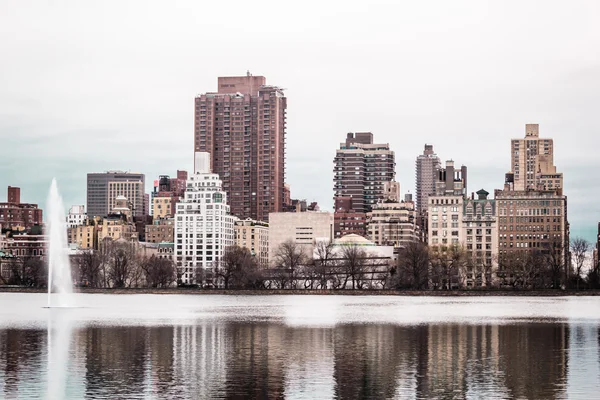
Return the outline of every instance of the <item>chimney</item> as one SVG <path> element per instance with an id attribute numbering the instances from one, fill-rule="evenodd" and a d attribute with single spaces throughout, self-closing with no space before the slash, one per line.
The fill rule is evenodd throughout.
<path id="1" fill-rule="evenodd" d="M 8 186 L 8 190 L 7 201 L 8 203 L 19 204 L 20 204 L 20 188 L 18 187 L 14 187 Z"/>

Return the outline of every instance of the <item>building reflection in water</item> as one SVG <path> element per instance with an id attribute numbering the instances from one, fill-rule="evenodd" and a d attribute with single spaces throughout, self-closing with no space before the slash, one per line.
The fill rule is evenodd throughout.
<path id="1" fill-rule="evenodd" d="M 412 326 L 380 325 L 339 325 L 335 327 L 292 326 L 268 322 L 200 322 L 190 325 L 164 326 L 97 326 L 74 329 L 67 369 L 66 392 L 76 397 L 101 398 L 366 398 L 559 398 L 600 389 L 598 381 L 599 365 L 598 327 L 594 325 L 569 325 L 557 323 L 539 323 L 508 325 L 468 325 L 436 324 Z M 40 330 L 0 329 L 0 398 L 31 397 L 44 392 L 44 382 L 39 373 L 47 368 L 46 332 Z"/>

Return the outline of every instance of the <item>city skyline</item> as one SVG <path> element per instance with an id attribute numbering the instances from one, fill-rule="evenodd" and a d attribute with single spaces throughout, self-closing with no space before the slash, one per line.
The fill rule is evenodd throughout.
<path id="1" fill-rule="evenodd" d="M 88 20 L 88 8 L 0 7 L 1 32 L 15 39 L 0 46 L 9 61 L 0 66 L 0 83 L 5 89 L 0 96 L 0 128 L 7 151 L 0 175 L 0 186 L 21 186 L 23 198 L 44 208 L 50 181 L 56 175 L 66 206 L 85 203 L 85 174 L 110 170 L 139 171 L 152 178 L 181 169 L 192 170 L 193 119 L 190 110 L 191 98 L 213 87 L 216 76 L 241 75 L 247 70 L 285 88 L 289 100 L 288 115 L 286 183 L 290 184 L 292 197 L 318 201 L 322 208 L 331 210 L 331 161 L 341 136 L 348 132 L 369 131 L 396 152 L 396 178 L 403 192 L 415 193 L 414 162 L 426 143 L 433 145 L 442 162 L 452 158 L 469 166 L 469 191 L 501 189 L 510 166 L 510 139 L 522 137 L 524 123 L 539 123 L 544 137 L 554 139 L 554 164 L 566 176 L 564 193 L 569 197 L 569 219 L 572 237 L 583 236 L 592 241 L 600 215 L 595 199 L 600 193 L 600 188 L 587 183 L 588 170 L 598 166 L 593 149 L 600 144 L 599 124 L 593 117 L 600 87 L 597 73 L 600 56 L 588 50 L 600 45 L 600 36 L 592 17 L 600 12 L 598 3 L 580 2 L 567 8 L 548 2 L 542 12 L 531 3 L 517 6 L 471 4 L 468 14 L 456 5 L 439 4 L 434 10 L 417 4 L 399 16 L 392 13 L 369 12 L 351 3 L 337 20 L 335 7 L 325 4 L 318 14 L 299 23 L 291 19 L 280 31 L 281 42 L 259 30 L 247 32 L 248 40 L 261 40 L 287 56 L 266 60 L 228 33 L 204 47 L 210 52 L 229 45 L 220 62 L 202 63 L 202 57 L 189 55 L 192 46 L 201 44 L 207 28 L 189 24 L 201 9 L 164 10 L 152 5 L 139 19 L 139 30 L 130 30 L 128 22 L 137 10 L 134 6 L 115 16 L 111 6 L 95 5 L 96 20 Z M 221 5 L 211 5 L 205 15 L 221 11 Z M 114 31 L 104 31 L 109 15 Z M 408 43 L 411 37 L 421 37 L 420 45 Z M 387 46 L 399 48 L 396 53 L 383 50 Z M 129 50 L 132 43 L 140 44 L 131 55 Z M 304 23 L 313 24 L 314 30 L 304 30 Z M 45 35 L 56 39 L 48 44 Z M 340 38 L 350 45 L 337 44 Z M 531 27 L 525 35 L 522 26 Z"/>

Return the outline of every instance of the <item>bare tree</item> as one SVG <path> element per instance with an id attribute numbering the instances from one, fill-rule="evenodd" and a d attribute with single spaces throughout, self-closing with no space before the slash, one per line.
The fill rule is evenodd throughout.
<path id="1" fill-rule="evenodd" d="M 280 283 L 280 288 L 285 288 L 289 282 L 289 288 L 296 288 L 296 281 L 299 270 L 307 261 L 307 257 L 302 246 L 296 243 L 293 240 L 289 240 L 282 243 L 275 249 L 274 258 L 277 278 Z"/>
<path id="2" fill-rule="evenodd" d="M 575 272 L 577 283 L 577 290 L 579 290 L 579 284 L 581 279 L 583 267 L 587 258 L 587 254 L 590 249 L 590 242 L 580 237 L 577 237 L 572 240 L 570 245 L 573 258 L 575 262 Z"/>
<path id="3" fill-rule="evenodd" d="M 123 288 L 131 286 L 131 279 L 134 274 L 135 267 L 135 257 L 133 249 L 130 243 L 109 240 L 103 243 L 106 259 L 105 263 L 107 283 L 114 288 Z"/>
<path id="4" fill-rule="evenodd" d="M 12 259 L 10 262 L 10 277 L 7 284 L 41 288 L 47 286 L 47 265 L 43 260 L 37 257 L 24 256 Z"/>
<path id="5" fill-rule="evenodd" d="M 318 288 L 326 289 L 328 286 L 329 275 L 330 277 L 336 264 L 336 259 L 333 242 L 328 240 L 329 241 L 319 241 L 315 244 L 314 257 L 315 258 L 312 265 L 313 273 L 310 275 L 317 280 Z"/>
<path id="6" fill-rule="evenodd" d="M 551 286 L 556 289 L 560 288 L 564 280 L 563 278 L 566 272 L 565 257 L 565 250 L 561 241 L 557 239 L 548 244 L 543 250 L 546 256 L 546 264 L 549 268 L 549 272 L 551 281 Z M 564 282 L 565 286 L 568 282 Z"/>
<path id="7" fill-rule="evenodd" d="M 257 265 L 255 259 L 247 248 L 236 246 L 231 246 L 224 250 L 226 251 L 220 261 L 215 273 L 218 278 L 222 282 L 225 289 L 234 288 L 240 288 L 247 287 L 252 279 L 252 275 Z"/>
<path id="8" fill-rule="evenodd" d="M 450 290 L 461 286 L 461 277 L 464 272 L 465 264 L 467 259 L 465 251 L 459 246 L 453 245 L 451 246 L 435 246 L 430 252 L 430 263 L 431 267 L 430 276 L 433 287 L 439 289 L 445 289 Z"/>
<path id="9" fill-rule="evenodd" d="M 350 279 L 352 284 L 352 289 L 362 288 L 362 283 L 363 273 L 365 272 L 366 260 L 368 256 L 365 250 L 359 246 L 350 244 L 348 245 L 343 245 L 339 255 L 341 259 L 340 263 L 345 279 L 343 287 L 344 289 L 346 287 L 348 279 Z"/>
<path id="10" fill-rule="evenodd" d="M 411 242 L 401 249 L 398 255 L 397 269 L 394 270 L 394 281 L 393 285 L 397 288 L 405 287 L 420 290 L 426 288 L 428 284 L 429 256 L 429 252 L 427 246 L 421 242 Z"/>
<path id="11" fill-rule="evenodd" d="M 96 287 L 102 287 L 102 279 L 101 275 L 102 265 L 101 254 L 97 251 L 91 249 L 82 252 L 74 258 L 74 266 L 78 269 L 79 280 L 83 285 L 95 288 Z"/>
<path id="12" fill-rule="evenodd" d="M 160 258 L 154 255 L 142 261 L 141 268 L 144 273 L 147 284 L 153 288 L 168 287 L 176 280 L 176 274 L 174 264 L 172 260 L 164 258 Z"/>

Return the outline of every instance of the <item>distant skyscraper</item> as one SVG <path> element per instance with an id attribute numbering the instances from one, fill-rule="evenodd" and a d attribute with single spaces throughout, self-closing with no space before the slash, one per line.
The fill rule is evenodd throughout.
<path id="1" fill-rule="evenodd" d="M 250 218 L 256 220 L 267 221 L 269 213 L 282 211 L 285 199 L 285 144 L 286 122 L 286 98 L 281 88 L 268 85 L 264 76 L 252 76 L 249 72 L 246 76 L 230 77 L 218 77 L 218 92 L 202 94 L 195 98 L 195 120 L 194 148 L 196 152 L 210 152 L 212 170 L 219 175 L 223 183 L 223 188 L 229 198 L 232 214 L 240 218 Z"/>
<path id="2" fill-rule="evenodd" d="M 395 180 L 395 156 L 393 151 L 389 149 L 389 144 L 374 144 L 372 132 L 361 132 L 359 133 L 348 133 L 345 143 L 341 143 L 334 159 L 334 202 L 336 197 L 352 197 L 352 208 L 357 212 L 369 212 L 378 201 L 385 197 L 384 183 Z"/>
<path id="3" fill-rule="evenodd" d="M 441 166 L 440 158 L 434 153 L 433 146 L 425 144 L 424 153 L 416 158 L 416 199 L 417 215 L 421 214 L 421 212 L 427 209 L 427 196 L 435 194 L 435 187 L 438 177 L 438 171 Z"/>
<path id="4" fill-rule="evenodd" d="M 110 171 L 101 173 L 88 173 L 87 178 L 87 214 L 90 219 L 96 216 L 105 217 L 113 210 L 116 205 L 116 197 L 123 196 L 131 203 L 133 216 L 140 216 L 144 215 L 144 188 L 145 178 L 144 174 L 118 171 Z"/>
<path id="5" fill-rule="evenodd" d="M 185 197 L 177 205 L 175 223 L 175 259 L 177 268 L 183 284 L 200 284 L 205 283 L 214 284 L 214 270 L 224 253 L 226 248 L 235 244 L 234 235 L 234 217 L 230 215 L 230 208 L 227 202 L 227 196 L 222 187 L 222 183 L 218 175 L 210 172 L 210 155 L 205 152 L 196 152 L 195 157 L 195 171 L 188 177 Z"/>
<path id="6" fill-rule="evenodd" d="M 524 139 L 511 139 L 511 171 L 514 175 L 514 190 L 553 190 L 559 188 L 563 189 L 563 173 L 556 173 L 556 168 L 553 161 L 553 139 L 539 139 L 539 124 L 526 124 L 526 134 Z"/>

